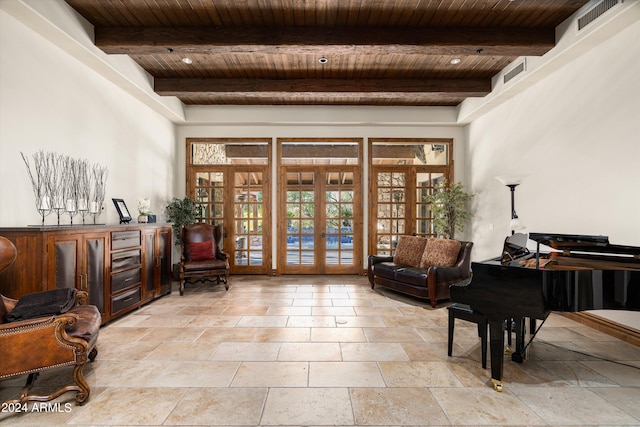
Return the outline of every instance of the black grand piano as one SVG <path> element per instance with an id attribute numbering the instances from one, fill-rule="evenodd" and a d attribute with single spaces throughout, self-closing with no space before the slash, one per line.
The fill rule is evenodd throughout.
<path id="1" fill-rule="evenodd" d="M 527 236 L 519 233 L 506 238 L 502 256 L 485 261 L 472 263 L 472 278 L 450 287 L 451 302 L 468 305 L 473 310 L 484 315 L 488 319 L 490 336 L 491 376 L 495 390 L 502 391 L 504 343 L 506 325 L 513 323 L 515 330 L 515 349 L 511 356 L 513 361 L 522 362 L 528 345 L 535 335 L 535 319 L 545 320 L 551 311 L 578 311 L 598 309 L 640 310 L 640 247 L 609 244 L 607 236 L 530 233 L 528 238 L 537 243 L 535 252 L 527 250 Z M 531 319 L 531 337 L 525 345 L 525 318 Z M 541 244 L 552 248 L 547 252 L 541 252 Z"/>

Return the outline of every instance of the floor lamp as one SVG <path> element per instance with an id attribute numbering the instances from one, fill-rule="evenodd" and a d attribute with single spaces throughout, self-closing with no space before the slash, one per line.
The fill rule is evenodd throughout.
<path id="1" fill-rule="evenodd" d="M 515 230 L 521 230 L 525 228 L 525 227 L 518 217 L 515 208 L 515 188 L 520 185 L 525 176 L 523 175 L 512 175 L 508 176 L 496 176 L 495 178 L 499 181 L 504 185 L 510 188 L 511 198 L 511 220 L 509 226 L 509 228 L 514 235 Z"/>

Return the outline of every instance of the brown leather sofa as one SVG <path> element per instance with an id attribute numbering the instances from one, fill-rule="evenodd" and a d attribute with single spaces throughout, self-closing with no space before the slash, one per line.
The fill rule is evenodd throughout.
<path id="1" fill-rule="evenodd" d="M 438 301 L 450 299 L 449 287 L 453 284 L 471 277 L 471 251 L 473 246 L 472 242 L 460 241 L 460 248 L 454 262 L 447 266 L 437 265 L 421 266 L 414 262 L 410 265 L 405 262 L 400 262 L 396 256 L 386 256 L 370 255 L 368 259 L 368 278 L 373 290 L 376 286 L 389 288 L 415 297 L 428 299 L 432 307 L 436 307 Z M 423 254 L 413 254 L 414 259 L 420 259 Z M 429 251 L 429 245 L 423 245 L 424 251 Z M 415 240 L 421 238 L 413 236 L 407 236 Z M 420 251 L 419 246 L 415 251 Z"/>
<path id="2" fill-rule="evenodd" d="M 75 305 L 63 314 L 42 316 L 7 322 L 7 316 L 15 310 L 19 300 L 13 299 L 0 295 L 0 381 L 11 378 L 28 375 L 26 384 L 17 398 L 6 401 L 5 404 L 23 404 L 29 401 L 48 401 L 56 398 L 65 392 L 76 391 L 75 401 L 82 406 L 90 396 L 90 388 L 83 375 L 83 368 L 88 360 L 93 361 L 97 355 L 96 347 L 101 319 L 98 309 L 92 305 L 82 305 L 87 303 L 87 292 L 74 290 Z M 47 395 L 30 394 L 31 389 L 41 371 L 63 367 L 70 365 L 74 366 L 71 382 Z M 16 255 L 16 249 L 12 242 L 0 235 L 0 272 L 11 265 Z M 38 293 L 39 297 L 48 295 L 49 291 Z"/>

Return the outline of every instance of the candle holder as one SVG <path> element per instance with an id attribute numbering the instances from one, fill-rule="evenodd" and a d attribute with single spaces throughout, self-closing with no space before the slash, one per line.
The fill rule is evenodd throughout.
<path id="1" fill-rule="evenodd" d="M 65 210 L 68 215 L 69 215 L 70 219 L 70 224 L 73 225 L 73 219 L 78 213 L 75 200 L 71 199 L 68 199 L 66 203 Z"/>
<path id="2" fill-rule="evenodd" d="M 96 224 L 96 220 L 98 216 L 100 216 L 101 211 L 102 207 L 102 202 L 100 202 L 92 201 L 91 203 L 90 201 L 89 213 L 93 218 L 93 223 Z"/>
<path id="3" fill-rule="evenodd" d="M 57 225 L 60 225 L 60 218 L 61 214 L 65 211 L 65 208 L 64 203 L 56 198 L 54 198 L 52 211 L 53 210 L 56 214 L 57 218 Z"/>

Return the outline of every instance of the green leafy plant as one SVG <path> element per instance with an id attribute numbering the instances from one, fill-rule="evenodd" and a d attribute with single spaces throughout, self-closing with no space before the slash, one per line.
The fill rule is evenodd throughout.
<path id="1" fill-rule="evenodd" d="M 462 183 L 455 183 L 449 186 L 447 181 L 445 179 L 436 185 L 432 194 L 423 199 L 430 204 L 430 208 L 432 212 L 434 229 L 437 235 L 453 239 L 456 231 L 464 232 L 465 227 L 467 220 L 471 217 L 472 213 L 467 209 L 467 205 L 474 195 L 464 192 Z"/>
<path id="2" fill-rule="evenodd" d="M 167 221 L 172 223 L 172 228 L 174 235 L 174 241 L 176 245 L 181 245 L 180 232 L 181 226 L 195 223 L 196 219 L 201 216 L 202 208 L 193 200 L 188 197 L 184 197 L 183 199 L 175 198 L 165 207 L 165 214 Z"/>

